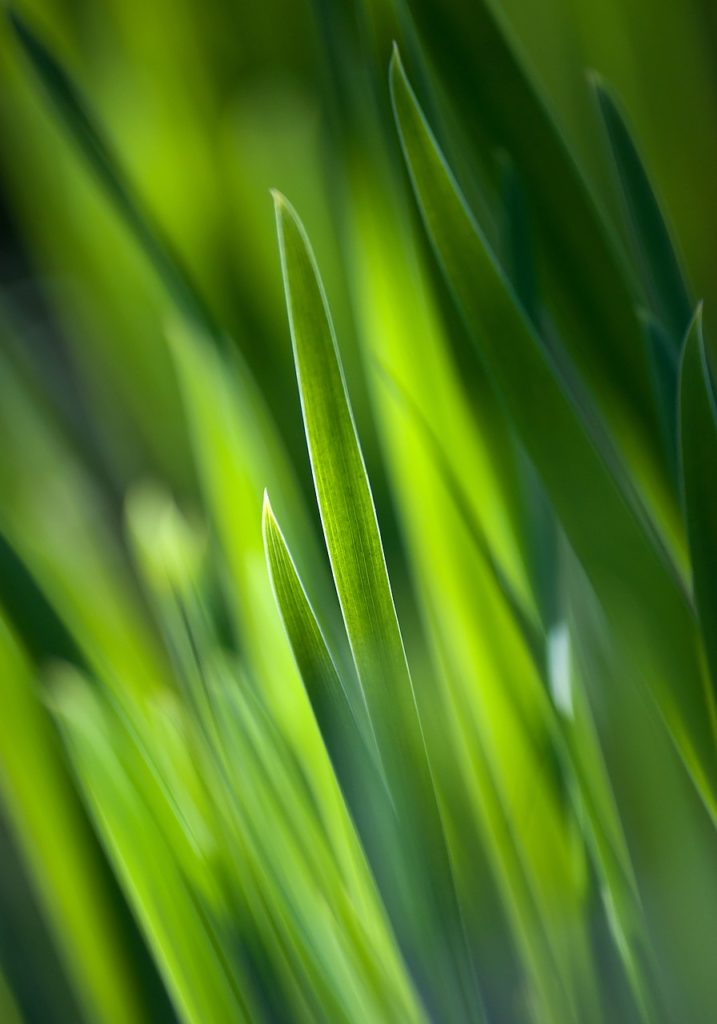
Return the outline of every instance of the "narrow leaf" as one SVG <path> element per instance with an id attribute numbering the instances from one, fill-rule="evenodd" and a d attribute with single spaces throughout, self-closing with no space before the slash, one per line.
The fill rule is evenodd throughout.
<path id="1" fill-rule="evenodd" d="M 676 363 L 680 346 L 692 314 L 687 287 L 669 230 L 637 148 L 616 101 L 598 75 L 592 75 L 592 82 L 609 143 L 618 178 L 643 287 L 652 309 L 667 333 Z"/>
<path id="2" fill-rule="evenodd" d="M 559 367 L 531 326 L 471 214 L 423 116 L 396 52 L 391 63 L 392 97 L 403 148 L 427 230 L 477 346 L 530 457 L 537 468 L 571 542 L 608 611 L 632 669 L 642 677 L 658 703 L 698 787 L 713 813 L 717 807 L 717 768 L 695 648 L 694 625 L 683 586 L 595 414 L 562 363 Z"/>
<path id="3" fill-rule="evenodd" d="M 674 480 L 679 480 L 678 460 L 678 418 L 679 364 L 674 345 L 662 323 L 652 313 L 644 312 L 641 317 L 649 354 L 651 376 L 658 409 L 663 444 Z"/>
<path id="4" fill-rule="evenodd" d="M 465 483 L 453 469 L 431 424 L 411 395 L 386 368 L 378 364 L 379 373 L 395 398 L 404 408 L 424 440 L 428 454 L 473 544 L 483 560 L 518 628 L 524 641 L 536 664 L 542 667 L 544 640 L 541 630 L 532 611 L 506 575 L 492 549 L 483 527 L 472 507 Z"/>
<path id="5" fill-rule="evenodd" d="M 502 161 L 502 170 L 501 193 L 503 208 L 502 243 L 504 264 L 508 275 L 527 315 L 534 325 L 539 329 L 539 303 L 537 278 L 533 255 L 533 243 L 527 197 L 520 177 L 511 159 L 506 155 Z"/>
<path id="6" fill-rule="evenodd" d="M 699 306 L 686 337 L 682 359 L 680 383 L 680 448 L 684 503 L 692 568 L 694 595 L 712 680 L 711 709 L 715 716 L 715 689 L 717 685 L 717 582 L 714 571 L 717 560 L 717 403 L 713 378 L 708 361 L 702 326 L 702 306 Z"/>
<path id="7" fill-rule="evenodd" d="M 92 819 L 152 951 L 180 1017 L 191 1024 L 214 1020 L 242 1023 L 254 1018 L 238 965 L 229 962 L 219 945 L 217 924 L 178 862 L 173 844 L 162 824 L 175 813 L 164 793 L 153 781 L 136 739 L 90 684 L 70 667 L 62 667 L 54 680 L 53 701 L 57 721 Z"/>
<path id="8" fill-rule="evenodd" d="M 121 921 L 97 850 L 72 783 L 30 663 L 6 624 L 4 612 L 0 612 L 0 675 L 2 679 L 2 711 L 0 715 L 0 795 L 23 852 L 40 901 L 87 1019 L 103 1024 L 140 1024 L 150 1018 L 143 1010 L 136 966 L 123 939 Z"/>
<path id="9" fill-rule="evenodd" d="M 310 244 L 296 215 L 282 195 L 274 196 L 283 275 L 304 423 L 322 524 L 344 622 L 403 835 L 398 847 L 405 890 L 398 939 L 421 959 L 421 983 L 430 1005 L 444 1021 L 480 1018 L 478 998 L 471 975 L 447 849 L 405 652 L 396 614 L 373 501 L 352 414 L 328 308 Z M 423 946 L 416 946 L 417 929 L 423 930 Z"/>
<path id="10" fill-rule="evenodd" d="M 372 714 L 381 708 L 386 680 L 394 681 L 398 690 L 397 697 L 415 710 L 414 696 L 388 578 L 374 505 L 350 407 L 327 305 L 304 231 L 283 197 L 275 196 L 277 223 L 290 324 L 307 440 L 324 532 L 346 627 L 361 682 Z M 389 736 L 385 726 L 375 722 L 379 742 Z"/>
<path id="11" fill-rule="evenodd" d="M 44 43 L 17 12 L 10 9 L 9 19 L 17 39 L 43 85 L 56 113 L 125 223 L 183 313 L 209 330 L 215 341 L 221 344 L 223 337 L 204 301 L 193 284 L 178 255 L 137 194 L 77 85 Z"/>
<path id="12" fill-rule="evenodd" d="M 628 418 L 648 452 L 655 420 L 647 377 L 647 365 L 634 308 L 632 286 L 623 257 L 558 126 L 527 69 L 509 29 L 504 6 L 489 0 L 476 0 L 469 4 L 451 1 L 438 7 L 432 0 L 404 0 L 417 26 L 422 42 L 440 76 L 440 86 L 460 114 L 467 138 L 474 140 L 474 158 L 480 166 L 486 155 L 500 148 L 510 154 L 530 196 L 538 244 L 544 261 L 546 294 L 571 355 L 583 375 L 594 385 L 605 415 Z"/>
<path id="13" fill-rule="evenodd" d="M 268 498 L 265 493 L 262 521 L 264 545 L 273 590 L 293 652 L 318 724 L 335 770 L 345 792 L 351 790 L 349 771 L 352 762 L 346 745 L 360 742 L 363 754 L 376 759 L 375 738 L 367 734 L 370 728 L 365 709 L 356 709 L 356 717 L 334 661 L 320 627 Z"/>

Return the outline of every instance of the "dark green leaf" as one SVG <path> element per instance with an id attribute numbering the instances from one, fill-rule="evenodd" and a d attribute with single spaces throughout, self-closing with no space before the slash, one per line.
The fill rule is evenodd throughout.
<path id="1" fill-rule="evenodd" d="M 692 570 L 694 595 L 712 679 L 712 708 L 714 716 L 714 693 L 717 686 L 717 579 L 714 572 L 717 561 L 717 408 L 713 379 L 707 357 L 702 327 L 702 309 L 700 305 L 687 334 L 682 359 L 680 385 L 680 442 L 683 491 Z"/>
<path id="2" fill-rule="evenodd" d="M 616 102 L 598 75 L 591 78 L 606 131 L 621 190 L 643 287 L 653 312 L 665 330 L 676 363 L 682 341 L 692 314 L 687 288 L 669 230 L 634 141 Z"/>
<path id="3" fill-rule="evenodd" d="M 458 112 L 466 139 L 474 140 L 473 159 L 480 167 L 497 148 L 508 152 L 529 195 L 536 233 L 536 241 L 543 263 L 545 296 L 574 364 L 593 390 L 612 429 L 622 433 L 621 420 L 631 422 L 631 434 L 653 455 L 655 412 L 649 385 L 647 359 L 634 307 L 633 289 L 625 261 L 560 130 L 519 55 L 500 4 L 487 0 L 447 0 L 439 6 L 431 0 L 405 0 L 432 64 L 437 69 L 440 86 Z"/>
<path id="4" fill-rule="evenodd" d="M 474 220 L 420 110 L 396 53 L 391 66 L 392 96 L 403 147 L 426 227 L 473 337 L 525 447 L 540 474 L 571 543 L 591 579 L 619 636 L 631 670 L 639 673 L 657 701 L 697 785 L 713 814 L 716 807 L 717 771 L 713 738 L 707 717 L 691 612 L 681 581 L 590 405 L 535 333 Z"/>

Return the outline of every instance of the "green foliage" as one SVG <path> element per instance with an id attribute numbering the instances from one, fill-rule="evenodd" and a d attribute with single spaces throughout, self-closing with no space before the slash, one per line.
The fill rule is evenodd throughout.
<path id="1" fill-rule="evenodd" d="M 682 71 L 662 81 L 643 53 L 619 54 L 616 12 L 555 0 L 538 17 L 515 0 L 370 0 L 346 16 L 339 6 L 274 0 L 243 13 L 224 3 L 167 5 L 47 3 L 38 19 L 29 0 L 4 31 L 2 192 L 15 227 L 0 311 L 0 801 L 23 866 L 1 849 L 0 913 L 15 929 L 39 910 L 44 934 L 23 967 L 0 930 L 0 1017 L 37 1020 L 34 980 L 62 970 L 71 996 L 54 1006 L 52 1020 L 140 1021 L 623 1022 L 713 1021 L 717 1012 L 717 702 L 717 453 L 711 306 L 716 289 L 698 216 L 712 197 L 684 187 L 684 167 L 699 181 L 717 126 L 717 95 L 694 4 L 656 11 L 636 0 L 629 11 L 649 13 L 665 67 L 679 51 Z M 678 176 L 639 97 L 660 94 L 671 125 L 691 124 Z M 13 275 L 13 258 L 35 267 L 29 300 Z"/>

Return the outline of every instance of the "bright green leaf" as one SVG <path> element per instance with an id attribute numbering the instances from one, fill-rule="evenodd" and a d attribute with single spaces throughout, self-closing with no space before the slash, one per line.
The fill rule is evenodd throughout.
<path id="1" fill-rule="evenodd" d="M 202 298 L 198 293 L 171 244 L 137 195 L 78 87 L 43 42 L 16 11 L 11 10 L 9 17 L 19 43 L 41 81 L 60 119 L 135 238 L 185 315 L 209 328 L 215 341 L 221 342 L 222 336 Z"/>

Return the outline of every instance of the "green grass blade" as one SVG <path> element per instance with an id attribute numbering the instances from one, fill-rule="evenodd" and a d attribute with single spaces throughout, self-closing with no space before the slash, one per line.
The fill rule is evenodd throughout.
<path id="1" fill-rule="evenodd" d="M 285 455 L 278 444 L 268 412 L 251 380 L 230 373 L 225 356 L 211 347 L 203 331 L 197 331 L 187 319 L 177 319 L 168 332 L 204 501 L 221 547 L 228 607 L 242 642 L 246 660 L 278 720 L 300 744 L 316 742 L 315 729 L 305 695 L 275 609 L 270 584 L 263 569 L 264 557 L 260 518 L 263 487 L 268 482 L 280 508 L 286 508 L 296 534 L 304 538 L 307 531 L 301 531 L 303 509 Z"/>
<path id="2" fill-rule="evenodd" d="M 106 499 L 35 396 L 0 350 L 0 433 L 6 440 L 0 451 L 0 530 L 61 621 L 67 635 L 53 654 L 80 654 L 103 681 L 111 686 L 122 701 L 134 701 L 154 692 L 167 681 L 167 663 L 151 624 L 137 607 L 137 591 L 119 544 L 108 527 Z M 69 636 L 74 643 L 68 652 L 63 649 Z"/>
<path id="3" fill-rule="evenodd" d="M 571 638 L 579 684 L 584 689 L 604 757 L 631 862 L 639 900 L 639 916 L 629 928 L 638 970 L 647 983 L 646 995 L 656 1011 L 649 1016 L 650 1021 L 710 1020 L 717 995 L 717 979 L 709 953 L 717 940 L 717 920 L 712 909 L 717 901 L 716 877 L 708 867 L 717 857 L 717 835 L 667 736 L 664 726 L 616 655 L 604 612 L 573 556 L 566 559 Z M 611 899 L 619 898 L 619 890 L 612 889 Z"/>
<path id="4" fill-rule="evenodd" d="M 70 76 L 20 14 L 11 9 L 8 16 L 18 42 L 42 83 L 59 119 L 73 139 L 108 196 L 178 305 L 186 315 L 210 329 L 214 340 L 221 343 L 223 335 L 215 324 L 211 313 L 189 277 L 172 245 L 134 190 L 111 146 L 94 117 L 87 102 Z"/>
<path id="5" fill-rule="evenodd" d="M 678 417 L 679 367 L 673 346 L 662 323 L 650 312 L 644 311 L 641 316 L 643 328 L 649 351 L 651 376 L 659 414 L 663 445 L 667 456 L 674 481 L 679 480 L 678 429 Z"/>
<path id="6" fill-rule="evenodd" d="M 304 231 L 283 197 L 276 197 L 275 202 L 283 271 L 304 422 L 322 523 L 349 640 L 372 720 L 383 703 L 383 687 L 388 679 L 396 682 L 396 699 L 407 703 L 416 718 L 415 701 L 390 586 L 373 501 L 350 407 L 326 302 Z M 380 746 L 388 739 L 387 725 L 373 720 Z"/>
<path id="7" fill-rule="evenodd" d="M 636 146 L 622 114 L 613 96 L 598 76 L 592 76 L 592 82 L 616 169 L 642 283 L 652 309 L 666 330 L 676 362 L 681 344 L 692 314 L 687 287 L 668 227 Z"/>
<path id="8" fill-rule="evenodd" d="M 677 439 L 676 432 L 679 353 L 692 313 L 688 288 L 668 226 L 636 145 L 617 102 L 599 76 L 592 74 L 591 79 L 616 173 L 637 268 L 650 315 L 642 319 L 664 446 L 673 477 L 677 479 Z"/>
<path id="9" fill-rule="evenodd" d="M 537 333 L 541 333 L 543 311 L 534 248 L 534 232 L 528 200 L 523 183 L 511 159 L 506 156 L 503 160 L 501 189 L 503 212 L 501 255 L 504 269 L 521 304 Z M 524 528 L 528 541 L 529 567 L 546 633 L 555 622 L 559 613 L 559 558 L 558 535 L 555 518 L 533 467 L 523 457 L 521 464 L 523 487 Z"/>
<path id="10" fill-rule="evenodd" d="M 263 508 L 262 523 L 264 544 L 270 576 L 275 596 L 293 652 L 323 738 L 342 787 L 346 787 L 350 777 L 347 744 L 362 743 L 362 753 L 377 758 L 374 737 L 367 732 L 370 728 L 365 707 L 352 709 L 349 697 L 300 578 L 287 544 L 266 494 Z"/>
<path id="11" fill-rule="evenodd" d="M 503 219 L 501 236 L 503 264 L 524 310 L 533 324 L 539 329 L 539 303 L 538 284 L 534 256 L 529 206 L 523 184 L 513 163 L 507 155 L 503 160 L 501 191 Z"/>
<path id="12" fill-rule="evenodd" d="M 559 127 L 533 81 L 512 36 L 503 4 L 482 0 L 467 4 L 451 0 L 439 8 L 430 0 L 404 0 L 441 82 L 461 117 L 467 139 L 474 139 L 474 160 L 484 164 L 486 155 L 501 149 L 509 153 L 523 181 L 535 215 L 536 241 L 545 262 L 545 283 L 572 359 L 594 386 L 607 411 L 628 417 L 632 428 L 641 431 L 641 442 L 649 448 L 655 417 L 647 380 L 647 366 L 625 263 Z"/>
<path id="13" fill-rule="evenodd" d="M 240 1023 L 254 1019 L 238 965 L 229 959 L 229 947 L 222 942 L 212 901 L 194 884 L 201 876 L 189 877 L 178 857 L 167 823 L 175 814 L 128 726 L 74 669 L 62 666 L 54 681 L 54 711 L 84 798 L 101 839 L 153 953 L 180 1019 L 188 1024 L 201 1024 L 209 1019 Z"/>
<path id="14" fill-rule="evenodd" d="M 423 116 L 396 52 L 391 63 L 391 84 L 394 107 L 404 151 L 427 230 L 474 339 L 528 453 L 537 468 L 571 542 L 605 604 L 623 643 L 625 656 L 651 689 L 698 787 L 713 813 L 717 808 L 717 767 L 695 648 L 694 625 L 683 585 L 590 408 L 574 392 L 520 309 L 513 292 L 470 213 Z"/>
<path id="15" fill-rule="evenodd" d="M 413 874 L 415 889 L 409 911 L 414 927 L 424 931 L 419 948 L 424 986 L 430 986 L 429 1002 L 433 1002 L 444 1020 L 479 1019 L 479 1001 L 472 981 L 443 831 L 412 684 L 392 596 L 374 504 L 355 427 L 326 300 L 310 246 L 300 222 L 284 198 L 275 193 L 276 218 L 290 326 L 307 440 L 325 538 L 347 633 L 400 824 L 405 871 L 422 873 L 422 882 Z M 410 847 L 415 841 L 422 845 L 421 864 Z M 416 939 L 403 930 L 402 941 Z"/>
<path id="16" fill-rule="evenodd" d="M 0 716 L 0 791 L 18 837 L 44 909 L 80 1001 L 90 1019 L 102 1024 L 132 1024 L 148 1020 L 130 958 L 121 941 L 121 926 L 113 904 L 113 895 L 99 866 L 96 848 L 67 772 L 67 767 L 28 661 L 0 615 L 0 675 L 2 679 L 2 712 Z"/>
<path id="17" fill-rule="evenodd" d="M 0 971 L 0 1018 L 8 1024 L 23 1024 L 23 1019 L 12 991 L 2 971 Z"/>
<path id="18" fill-rule="evenodd" d="M 447 458 L 440 441 L 428 419 L 409 393 L 389 371 L 379 364 L 378 368 L 382 378 L 395 398 L 404 408 L 425 442 L 426 451 L 455 507 L 469 537 L 485 563 L 514 620 L 527 647 L 538 666 L 543 664 L 544 639 L 540 626 L 531 610 L 522 599 L 503 570 L 491 547 L 482 525 L 476 515 L 465 487 L 465 482 L 457 474 Z"/>
<path id="19" fill-rule="evenodd" d="M 717 561 L 717 536 L 715 529 L 717 510 L 717 404 L 712 373 L 708 361 L 702 326 L 702 309 L 700 305 L 687 334 L 682 359 L 680 383 L 680 440 L 683 493 L 693 577 L 693 590 L 712 679 L 711 707 L 714 721 L 717 680 L 717 582 L 713 571 Z"/>

